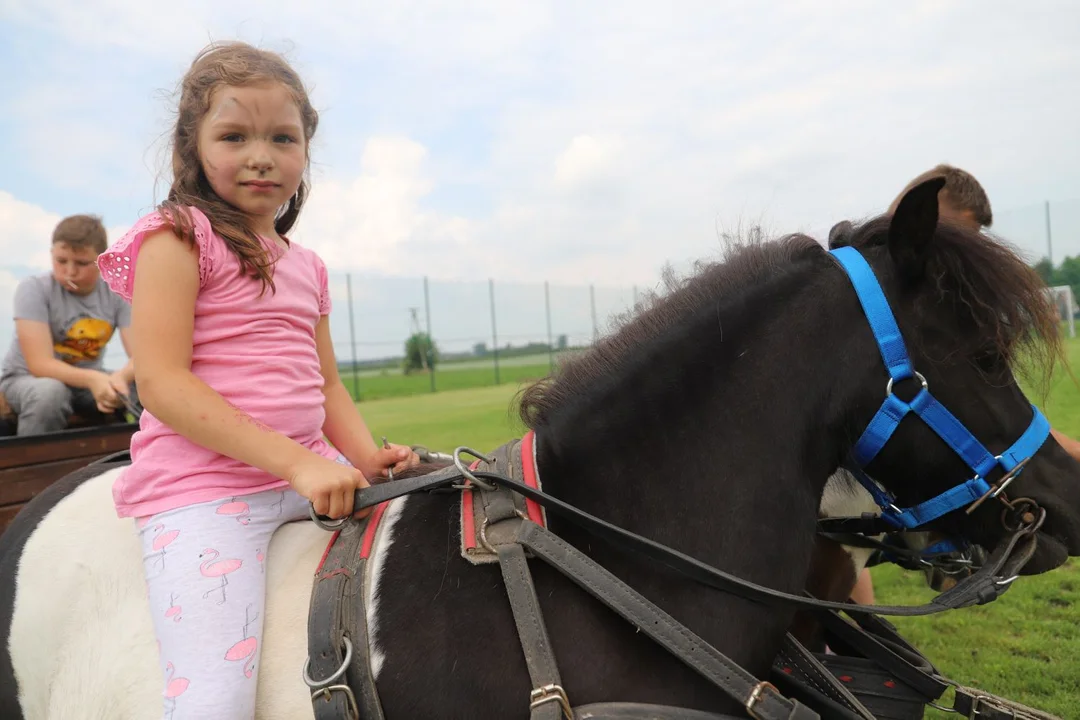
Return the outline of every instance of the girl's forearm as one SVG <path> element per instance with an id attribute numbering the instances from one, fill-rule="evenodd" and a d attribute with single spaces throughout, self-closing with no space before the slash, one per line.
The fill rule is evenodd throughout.
<path id="1" fill-rule="evenodd" d="M 138 377 L 140 400 L 145 408 L 176 432 L 197 444 L 291 482 L 293 470 L 301 462 L 309 458 L 313 452 L 288 437 L 271 429 L 229 403 L 190 371 L 157 372 L 156 374 Z"/>
<path id="2" fill-rule="evenodd" d="M 349 461 L 352 465 L 369 477 L 375 472 L 370 460 L 378 450 L 370 431 L 343 383 L 338 380 L 326 385 L 323 390 L 325 397 L 325 418 L 323 429 L 325 436 Z"/>

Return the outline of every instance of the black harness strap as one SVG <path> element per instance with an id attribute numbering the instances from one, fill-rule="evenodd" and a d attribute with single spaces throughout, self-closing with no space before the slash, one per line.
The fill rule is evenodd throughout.
<path id="1" fill-rule="evenodd" d="M 562 686 L 556 662 L 524 551 L 521 545 L 514 543 L 497 546 L 499 563 L 534 691 L 530 699 L 530 720 L 556 720 L 564 716 L 572 720 L 572 711 Z"/>
<path id="2" fill-rule="evenodd" d="M 313 583 L 308 622 L 308 663 L 305 669 L 305 681 L 312 690 L 312 702 L 316 720 L 382 720 L 383 716 L 370 668 L 366 616 L 362 615 L 363 604 L 357 599 L 364 591 L 364 576 L 366 561 L 360 558 L 361 543 L 370 519 L 371 514 L 365 520 L 346 522 L 330 545 Z"/>
<path id="3" fill-rule="evenodd" d="M 808 650 L 789 632 L 775 661 L 770 676 L 772 681 L 785 696 L 797 699 L 821 713 L 824 720 L 876 720 L 875 716 Z"/>
<path id="4" fill-rule="evenodd" d="M 474 471 L 474 476 L 515 491 L 621 549 L 633 551 L 660 563 L 702 584 L 758 602 L 784 602 L 806 607 L 846 611 L 853 610 L 893 616 L 923 616 L 959 608 L 989 603 L 1007 591 L 1011 584 L 1010 580 L 1029 559 L 1035 548 L 1035 533 L 1042 521 L 1022 527 L 1005 536 L 983 567 L 928 603 L 916 606 L 864 606 L 818 600 L 771 589 L 736 577 L 668 547 L 604 521 L 539 490 L 497 473 Z M 456 467 L 451 466 L 430 474 L 373 486 L 356 492 L 355 507 L 368 507 L 400 496 L 440 488 L 463 477 Z"/>
<path id="5" fill-rule="evenodd" d="M 594 561 L 560 538 L 532 522 L 522 522 L 517 531 L 517 541 L 617 613 L 684 663 L 731 697 L 742 703 L 752 717 L 762 720 L 818 720 L 821 716 L 796 701 L 790 701 L 781 696 L 771 684 L 759 681 L 706 642 Z"/>

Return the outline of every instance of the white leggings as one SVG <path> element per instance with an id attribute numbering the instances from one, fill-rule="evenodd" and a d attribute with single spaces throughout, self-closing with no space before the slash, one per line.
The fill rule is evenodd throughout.
<path id="1" fill-rule="evenodd" d="M 143 551 L 149 601 L 160 652 L 159 658 L 163 675 L 164 719 L 169 720 L 242 720 L 254 717 L 265 602 L 264 560 L 272 534 L 283 524 L 308 517 L 308 502 L 290 487 L 179 508 L 137 520 Z"/>

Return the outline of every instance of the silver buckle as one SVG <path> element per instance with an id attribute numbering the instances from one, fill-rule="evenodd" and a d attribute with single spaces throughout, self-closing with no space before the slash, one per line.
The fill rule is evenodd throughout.
<path id="1" fill-rule="evenodd" d="M 754 708 L 758 702 L 762 700 L 766 689 L 770 689 L 778 695 L 780 694 L 777 688 L 772 684 L 766 681 L 761 681 L 753 689 L 748 699 L 745 704 L 745 708 L 750 717 L 756 720 L 762 720 L 761 716 L 757 714 Z"/>
<path id="2" fill-rule="evenodd" d="M 994 498 L 997 499 L 1013 480 L 1017 478 L 1031 458 L 1030 456 L 1019 463 L 1003 477 L 996 485 L 991 487 L 989 491 L 971 503 L 965 511 L 965 514 L 970 514 L 988 499 Z M 996 456 L 995 459 L 1000 462 L 1001 456 Z M 981 477 L 977 475 L 973 479 Z"/>
<path id="3" fill-rule="evenodd" d="M 530 692 L 530 710 L 549 702 L 558 702 L 561 708 L 563 715 L 569 720 L 573 720 L 573 713 L 567 696 L 564 689 L 561 686 L 553 684 L 548 684 L 535 689 Z"/>
<path id="4" fill-rule="evenodd" d="M 321 688 L 312 693 L 312 702 L 315 703 L 320 696 L 325 696 L 326 701 L 330 703 L 333 691 L 339 691 L 345 694 L 349 710 L 348 720 L 360 720 L 358 705 L 354 694 L 351 688 L 347 685 L 340 684 Z"/>

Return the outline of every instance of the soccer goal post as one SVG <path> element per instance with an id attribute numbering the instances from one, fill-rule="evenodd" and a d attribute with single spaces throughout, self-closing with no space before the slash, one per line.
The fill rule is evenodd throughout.
<path id="1" fill-rule="evenodd" d="M 1069 337 L 1076 338 L 1074 313 L 1079 309 L 1073 292 L 1071 286 L 1064 285 L 1048 288 L 1052 295 L 1059 310 L 1059 315 L 1061 319 L 1067 322 Z"/>

